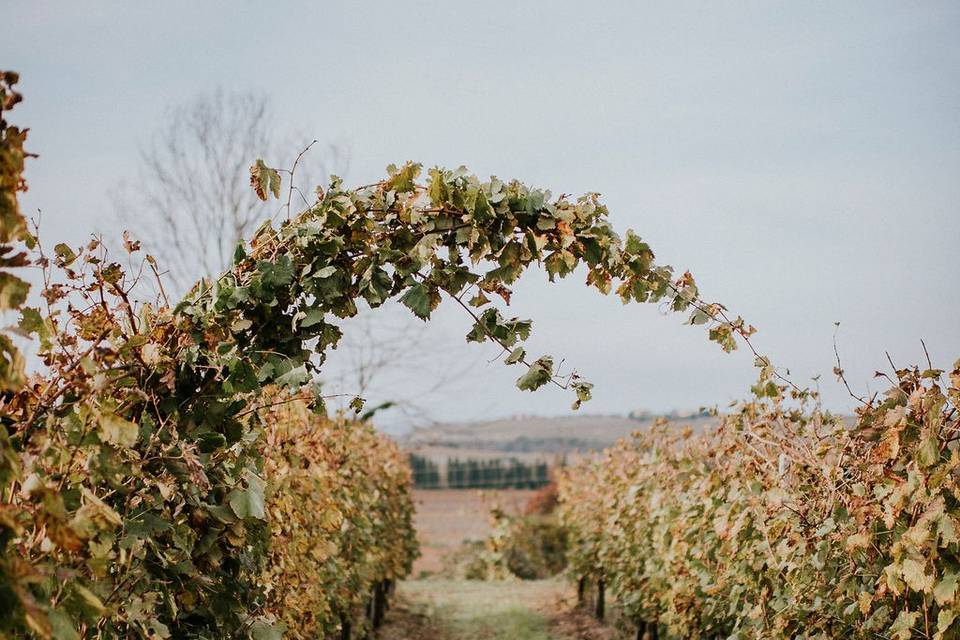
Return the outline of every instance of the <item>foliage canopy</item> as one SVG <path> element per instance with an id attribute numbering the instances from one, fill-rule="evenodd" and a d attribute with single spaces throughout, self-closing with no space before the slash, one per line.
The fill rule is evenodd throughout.
<path id="1" fill-rule="evenodd" d="M 863 404 L 853 426 L 817 407 L 815 394 L 794 394 L 800 402 L 792 407 L 783 389 L 764 381 L 754 389 L 758 395 L 720 418 L 718 429 L 699 434 L 664 428 L 643 433 L 568 471 L 561 483 L 561 515 L 571 533 L 573 571 L 579 575 L 602 575 L 632 619 L 658 624 L 672 637 L 781 638 L 845 638 L 946 639 L 960 637 L 960 604 L 957 587 L 960 576 L 960 449 L 960 360 L 949 375 L 932 368 L 900 368 L 889 391 Z"/>

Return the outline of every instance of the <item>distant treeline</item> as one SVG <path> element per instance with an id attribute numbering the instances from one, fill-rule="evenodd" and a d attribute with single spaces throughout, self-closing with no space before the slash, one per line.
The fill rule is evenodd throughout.
<path id="1" fill-rule="evenodd" d="M 482 460 L 470 459 L 464 460 L 448 459 L 443 467 L 430 459 L 416 454 L 410 454 L 409 458 L 413 473 L 415 487 L 423 489 L 445 488 L 458 489 L 532 489 L 544 486 L 550 483 L 549 464 L 544 461 L 526 463 L 515 458 Z"/>

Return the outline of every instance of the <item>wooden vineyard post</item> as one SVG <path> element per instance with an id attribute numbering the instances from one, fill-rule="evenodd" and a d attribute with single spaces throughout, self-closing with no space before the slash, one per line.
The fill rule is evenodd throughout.
<path id="1" fill-rule="evenodd" d="M 637 626 L 636 640 L 644 640 L 647 629 L 647 622 L 640 620 Z"/>
<path id="2" fill-rule="evenodd" d="M 658 640 L 658 625 L 655 623 L 649 623 L 643 620 L 638 622 L 636 636 L 636 640 L 644 640 L 645 638 L 649 640 Z"/>
<path id="3" fill-rule="evenodd" d="M 601 621 L 604 619 L 605 611 L 605 581 L 603 575 L 601 575 L 598 580 L 597 585 L 597 597 L 595 611 L 595 616 L 597 620 Z"/>
<path id="4" fill-rule="evenodd" d="M 577 592 L 577 598 L 578 606 L 583 607 L 585 604 L 585 596 L 587 579 L 586 576 L 581 576 L 578 581 Z"/>
<path id="5" fill-rule="evenodd" d="M 386 592 L 384 585 L 384 581 L 380 581 L 375 584 L 372 599 L 372 614 L 371 621 L 373 629 L 379 629 L 383 621 L 385 608 Z"/>
<path id="6" fill-rule="evenodd" d="M 395 587 L 394 581 L 390 579 L 386 579 L 383 581 L 384 597 L 384 610 L 389 612 L 391 604 L 391 599 L 394 595 Z"/>

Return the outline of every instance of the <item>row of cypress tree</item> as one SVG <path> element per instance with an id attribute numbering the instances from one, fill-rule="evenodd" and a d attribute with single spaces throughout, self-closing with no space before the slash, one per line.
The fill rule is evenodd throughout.
<path id="1" fill-rule="evenodd" d="M 535 489 L 547 485 L 551 481 L 549 464 L 545 461 L 527 463 L 515 458 L 497 458 L 485 460 L 469 459 L 448 459 L 444 468 L 433 460 L 411 452 L 409 458 L 416 488 L 425 489 L 447 488 L 456 489 Z"/>

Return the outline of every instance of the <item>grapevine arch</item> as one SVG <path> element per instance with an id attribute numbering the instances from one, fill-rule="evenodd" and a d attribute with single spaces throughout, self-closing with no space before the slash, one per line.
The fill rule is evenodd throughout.
<path id="1" fill-rule="evenodd" d="M 570 275 L 581 264 L 587 268 L 586 284 L 608 295 L 613 289 L 623 301 L 665 303 L 674 312 L 690 311 L 690 324 L 710 324 L 709 338 L 728 350 L 736 348 L 735 335 L 748 340 L 754 330 L 740 318 L 730 319 L 722 305 L 701 301 L 694 279 L 688 272 L 675 279 L 672 267 L 657 264 L 650 246 L 630 230 L 622 241 L 607 220 L 607 210 L 595 192 L 574 199 L 527 186 L 519 181 L 481 180 L 462 167 L 455 170 L 432 168 L 421 183 L 422 165 L 410 162 L 399 167 L 391 165 L 385 180 L 349 191 L 335 176 L 327 192 L 318 190 L 318 202 L 276 230 L 265 224 L 251 240 L 252 249 L 238 248 L 234 269 L 213 283 L 201 283 L 179 309 L 196 317 L 224 313 L 259 318 L 258 324 L 242 324 L 249 332 L 287 333 L 295 347 L 284 352 L 293 368 L 274 362 L 294 384 L 308 378 L 312 364 L 301 357 L 303 341 L 316 337 L 316 353 L 335 347 L 341 333 L 331 318 L 356 315 L 358 299 L 375 308 L 395 296 L 418 317 L 426 321 L 445 295 L 464 308 L 474 320 L 467 341 L 497 343 L 503 350 L 505 364 L 525 367 L 517 387 L 532 390 L 551 382 L 576 392 L 575 407 L 589 398 L 591 385 L 574 373 L 556 376 L 551 355 L 529 360 L 523 344 L 531 331 L 532 321 L 504 317 L 488 296 L 499 296 L 509 305 L 512 284 L 531 265 L 542 266 L 552 280 Z M 258 161 L 251 169 L 251 181 L 262 198 L 280 197 L 280 173 Z"/>

